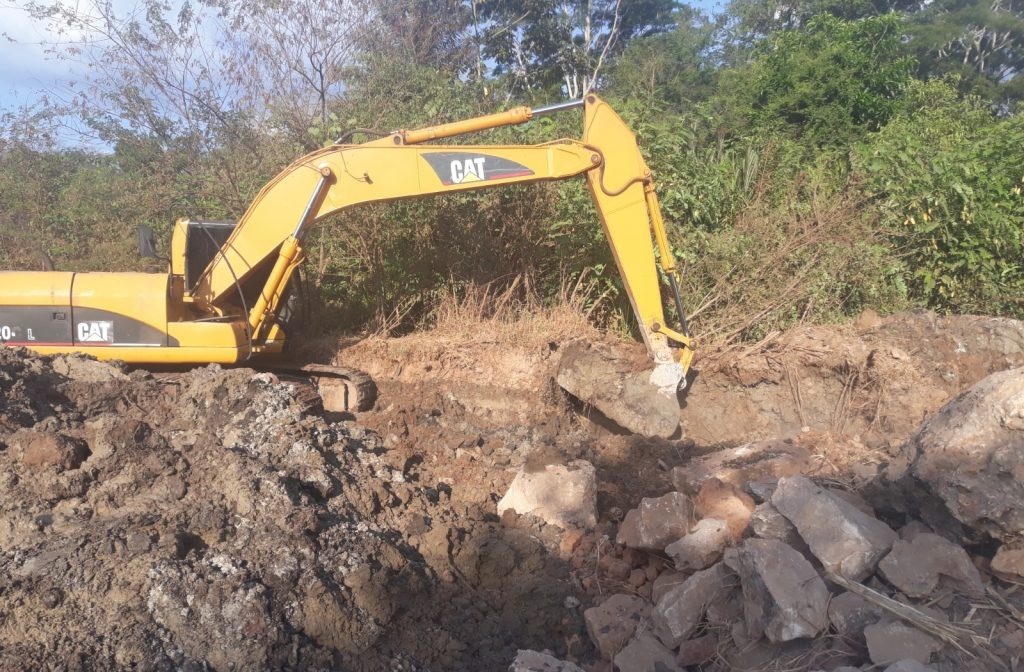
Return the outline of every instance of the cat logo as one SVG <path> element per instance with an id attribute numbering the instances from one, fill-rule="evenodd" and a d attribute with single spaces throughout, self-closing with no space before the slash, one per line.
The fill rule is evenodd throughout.
<path id="1" fill-rule="evenodd" d="M 93 343 L 114 343 L 114 337 L 113 322 L 107 321 L 90 321 L 77 323 L 77 339 L 80 342 Z"/>
<path id="2" fill-rule="evenodd" d="M 479 156 L 470 158 L 452 160 L 450 164 L 451 178 L 451 183 L 456 184 L 486 180 L 484 169 L 485 157 Z"/>
<path id="3" fill-rule="evenodd" d="M 534 172 L 527 166 L 503 157 L 493 155 L 454 151 L 444 152 L 424 152 L 423 157 L 443 184 L 449 186 L 472 183 L 533 176 Z"/>

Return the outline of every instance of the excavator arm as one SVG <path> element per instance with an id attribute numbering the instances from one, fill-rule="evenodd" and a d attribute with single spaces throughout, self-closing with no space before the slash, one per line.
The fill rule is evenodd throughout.
<path id="1" fill-rule="evenodd" d="M 302 241 L 306 232 L 320 220 L 336 212 L 359 204 L 573 177 L 584 174 L 645 342 L 656 366 L 651 381 L 662 390 L 673 393 L 683 382 L 693 354 L 678 289 L 678 272 L 670 249 L 652 179 L 631 131 L 609 105 L 591 94 L 584 100 L 532 110 L 524 107 L 506 112 L 422 129 L 396 132 L 364 144 L 336 145 L 308 154 L 286 168 L 263 188 L 193 287 L 185 289 L 189 299 L 199 310 L 212 315 L 244 317 L 254 353 L 272 330 L 288 281 L 303 257 Z M 429 142 L 478 131 L 525 122 L 537 116 L 580 106 L 584 107 L 584 130 L 581 140 L 565 139 L 534 146 L 438 145 Z M 669 282 L 683 326 L 677 331 L 666 326 L 658 267 L 659 263 Z"/>

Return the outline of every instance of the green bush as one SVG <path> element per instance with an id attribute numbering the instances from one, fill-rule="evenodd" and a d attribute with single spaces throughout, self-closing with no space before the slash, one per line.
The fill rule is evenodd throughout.
<path id="1" fill-rule="evenodd" d="M 857 169 L 865 176 L 893 245 L 905 263 L 910 296 L 922 305 L 944 311 L 1024 315 L 1024 118 L 1018 115 L 998 120 L 978 99 L 959 100 L 953 82 L 915 83 L 906 101 L 906 109 L 857 153 Z"/>

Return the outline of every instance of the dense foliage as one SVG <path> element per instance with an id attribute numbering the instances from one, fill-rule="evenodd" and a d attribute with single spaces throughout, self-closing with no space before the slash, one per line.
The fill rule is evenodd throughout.
<path id="1" fill-rule="evenodd" d="M 795 322 L 837 320 L 871 307 L 881 312 L 912 307 L 1024 317 L 1024 88 L 1024 5 L 1014 0 L 941 0 L 931 1 L 733 0 L 717 17 L 669 0 L 546 1 L 476 0 L 363 0 L 325 5 L 316 0 L 251 3 L 211 0 L 175 7 L 148 0 L 124 15 L 111 4 L 25 4 L 36 18 L 84 37 L 66 57 L 90 64 L 85 87 L 73 95 L 43 96 L 32 109 L 7 109 L 0 120 L 0 267 L 108 270 L 147 267 L 134 253 L 135 227 L 144 224 L 166 234 L 177 216 L 237 218 L 260 186 L 297 155 L 333 141 L 348 128 L 405 128 L 470 116 L 517 104 L 541 104 L 595 89 L 611 101 L 636 131 L 654 172 L 674 247 L 686 266 L 687 303 L 699 335 L 717 340 L 756 339 Z M 310 236 L 306 278 L 330 306 L 328 327 L 410 327 L 427 318 L 439 297 L 487 282 L 555 302 L 570 296 L 599 320 L 629 322 L 617 275 L 583 184 L 576 181 L 364 207 L 332 218 Z M 571 113 L 472 138 L 480 142 L 531 143 L 580 134 L 577 115 Z"/>

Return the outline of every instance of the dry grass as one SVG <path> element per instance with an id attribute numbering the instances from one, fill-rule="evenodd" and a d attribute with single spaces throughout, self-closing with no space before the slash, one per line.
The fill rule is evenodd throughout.
<path id="1" fill-rule="evenodd" d="M 592 305 L 592 287 L 580 282 L 572 286 L 564 285 L 557 298 L 549 301 L 542 300 L 527 276 L 520 275 L 501 289 L 493 284 L 471 285 L 460 291 L 450 291 L 442 296 L 431 313 L 428 328 L 422 332 L 431 338 L 441 338 L 456 343 L 470 342 L 506 346 L 526 346 L 581 337 L 591 339 L 599 338 L 600 332 L 591 322 L 585 306 Z"/>
<path id="2" fill-rule="evenodd" d="M 865 301 L 879 305 L 898 304 L 899 294 L 886 282 L 884 269 L 891 262 L 882 251 L 883 233 L 864 213 L 863 204 L 854 196 L 855 190 L 820 197 L 810 186 L 810 195 L 794 201 L 803 204 L 802 208 L 755 203 L 740 215 L 734 227 L 710 233 L 701 242 L 698 260 L 686 269 L 689 317 L 696 336 L 703 345 L 723 345 L 771 339 L 781 331 L 798 324 L 829 322 L 859 311 Z"/>

